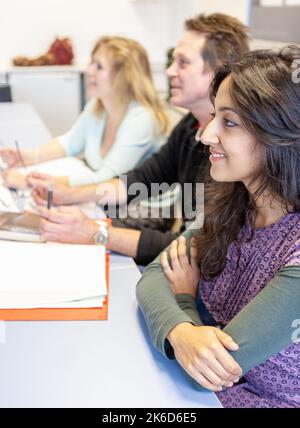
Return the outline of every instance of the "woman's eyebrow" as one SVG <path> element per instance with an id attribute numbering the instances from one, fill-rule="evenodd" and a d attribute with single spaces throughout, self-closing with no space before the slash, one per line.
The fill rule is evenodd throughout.
<path id="1" fill-rule="evenodd" d="M 222 107 L 221 107 L 217 109 L 219 112 L 230 111 L 236 114 L 238 114 L 233 108 L 225 106 L 224 106 Z"/>

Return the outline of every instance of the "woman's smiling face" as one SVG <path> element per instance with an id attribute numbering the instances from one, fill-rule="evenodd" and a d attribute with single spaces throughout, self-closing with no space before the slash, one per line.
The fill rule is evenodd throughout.
<path id="1" fill-rule="evenodd" d="M 212 119 L 203 132 L 201 136 L 201 142 L 206 145 L 210 145 L 210 156 L 211 168 L 210 172 L 213 179 L 220 182 L 235 182 L 240 181 L 244 183 L 246 187 L 258 177 L 261 168 L 262 158 L 262 145 L 258 143 L 254 136 L 247 131 L 234 107 L 230 94 L 230 83 L 231 75 L 224 79 L 219 88 L 215 100 L 215 112 Z"/>

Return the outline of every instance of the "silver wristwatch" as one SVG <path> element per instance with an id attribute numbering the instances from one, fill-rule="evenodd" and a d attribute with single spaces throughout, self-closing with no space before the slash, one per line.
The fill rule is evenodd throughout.
<path id="1" fill-rule="evenodd" d="M 105 220 L 99 220 L 95 222 L 97 223 L 99 227 L 97 232 L 94 235 L 94 241 L 96 245 L 107 245 L 107 244 L 109 241 L 109 233 L 108 226 Z"/>

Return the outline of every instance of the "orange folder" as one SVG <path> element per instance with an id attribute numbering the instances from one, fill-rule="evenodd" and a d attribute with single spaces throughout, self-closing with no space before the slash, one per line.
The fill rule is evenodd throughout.
<path id="1" fill-rule="evenodd" d="M 64 320 L 68 321 L 85 320 L 107 320 L 108 316 L 108 294 L 107 295 L 103 307 L 99 308 L 47 308 L 25 309 L 0 309 L 0 320 L 5 321 L 50 321 L 60 321 Z M 106 269 L 107 293 L 108 293 L 109 275 L 109 252 L 106 255 Z"/>

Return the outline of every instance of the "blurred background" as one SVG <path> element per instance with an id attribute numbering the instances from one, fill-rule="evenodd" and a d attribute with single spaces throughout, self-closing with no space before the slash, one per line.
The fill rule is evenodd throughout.
<path id="1" fill-rule="evenodd" d="M 122 35 L 137 39 L 146 47 L 150 58 L 156 86 L 163 97 L 167 97 L 168 85 L 164 72 L 167 61 L 167 50 L 175 45 L 183 31 L 183 23 L 185 19 L 199 13 L 223 12 L 235 16 L 250 26 L 253 37 L 252 47 L 277 47 L 287 43 L 300 43 L 300 0 L 129 0 L 67 0 L 63 2 L 59 0 L 0 0 L 0 84 L 10 86 L 12 100 L 29 102 L 36 108 L 53 135 L 58 135 L 66 131 L 74 122 L 85 102 L 84 83 L 84 69 L 89 60 L 91 48 L 100 35 Z M 11 63 L 12 58 L 19 55 L 35 58 L 46 52 L 56 37 L 69 37 L 74 49 L 73 66 L 14 67 Z"/>

